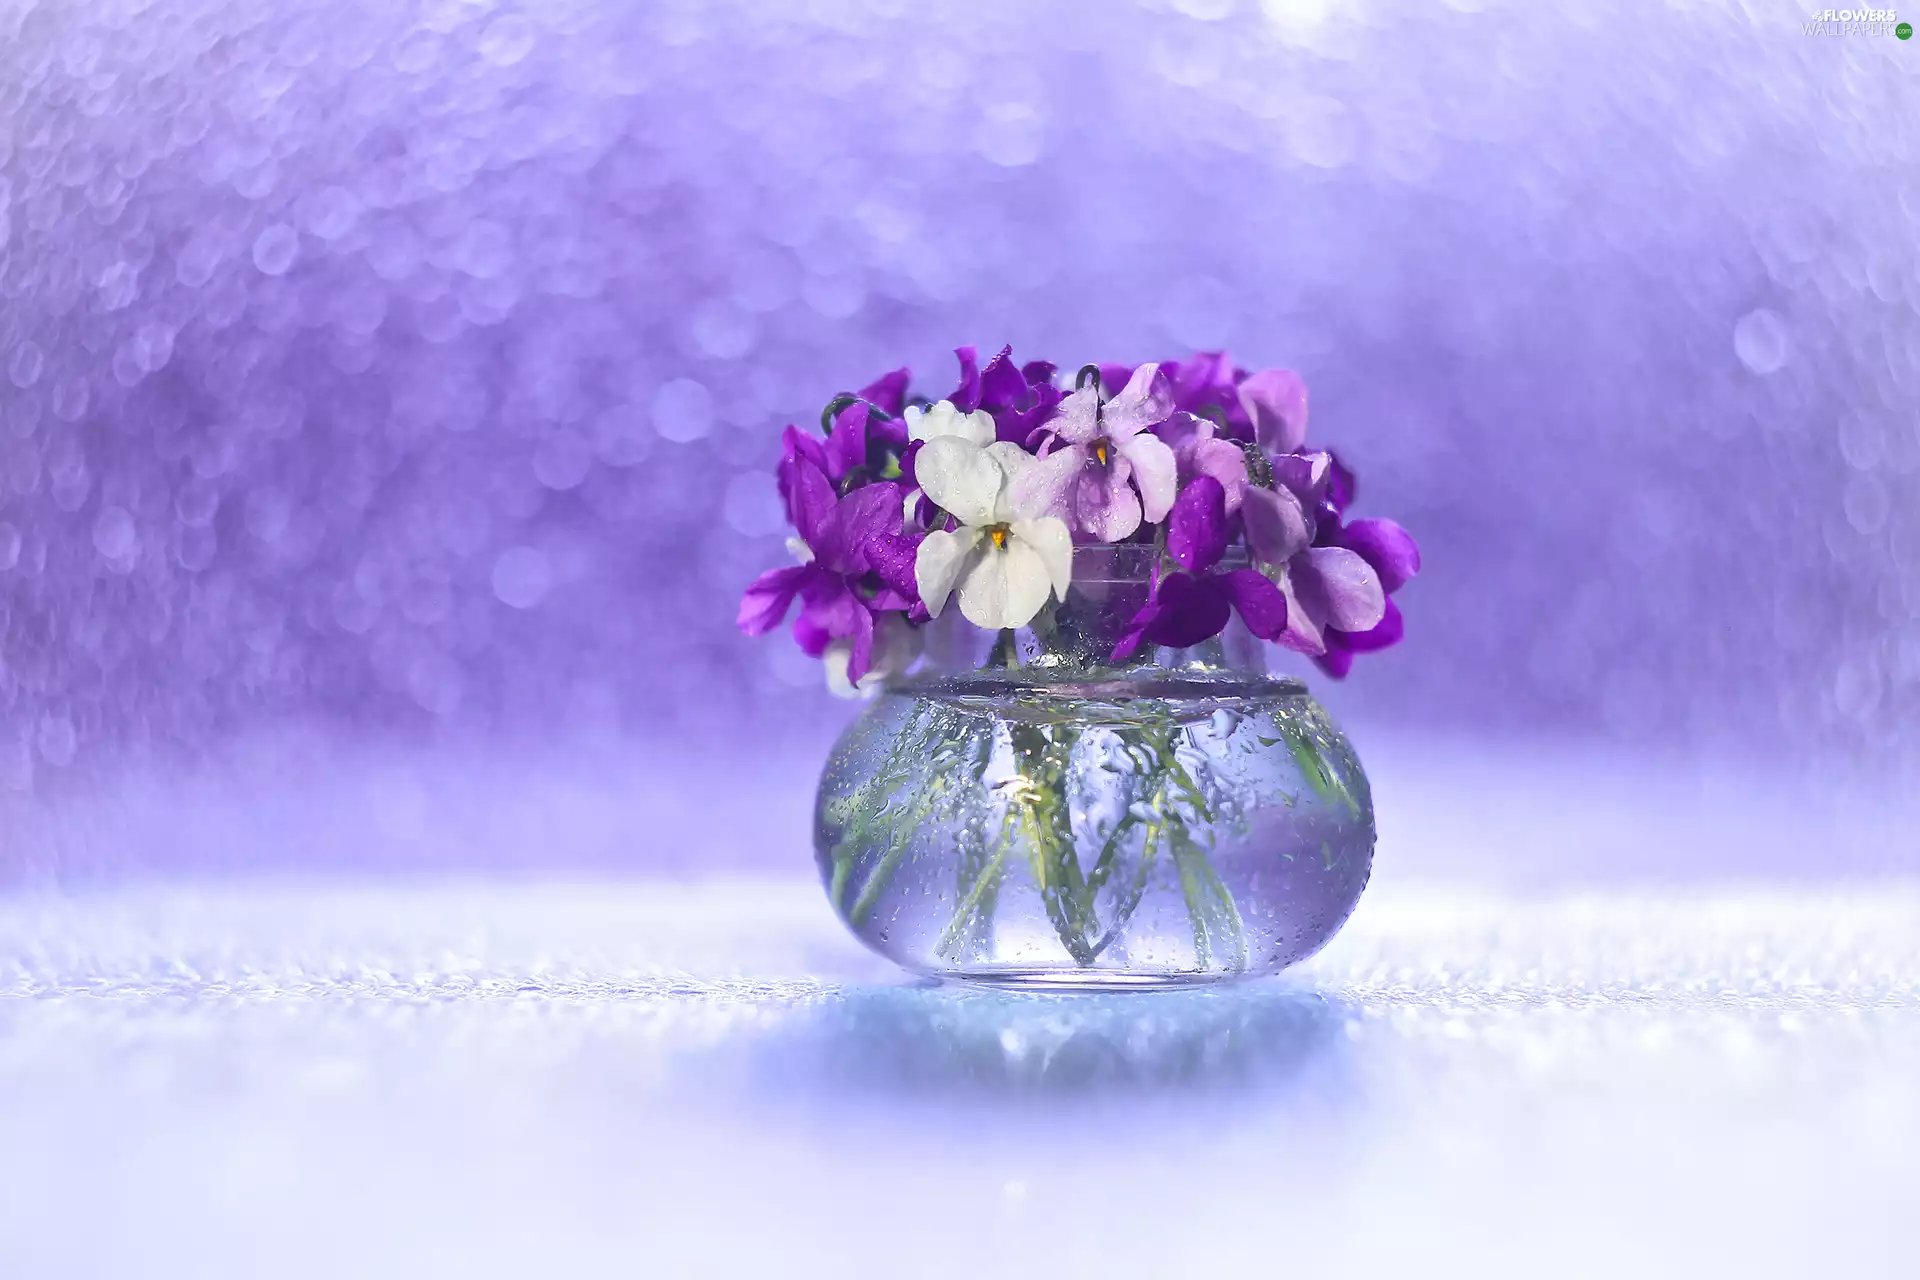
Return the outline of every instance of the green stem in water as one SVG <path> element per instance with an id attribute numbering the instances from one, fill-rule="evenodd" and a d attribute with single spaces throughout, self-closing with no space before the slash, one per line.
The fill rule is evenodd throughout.
<path id="1" fill-rule="evenodd" d="M 1141 852 L 1134 876 L 1116 903 L 1112 922 L 1108 929 L 1095 944 L 1093 949 L 1096 956 L 1104 952 L 1123 932 L 1143 899 L 1159 843 L 1160 829 L 1149 824 L 1143 836 Z"/>
<path id="2" fill-rule="evenodd" d="M 1179 876 L 1194 935 L 1196 962 L 1202 969 L 1214 964 L 1216 953 L 1224 951 L 1235 969 L 1246 967 L 1247 951 L 1243 920 L 1229 890 L 1210 862 L 1207 849 L 1198 844 L 1174 803 L 1176 798 L 1190 808 L 1198 822 L 1212 828 L 1215 818 L 1204 791 L 1178 757 L 1176 734 L 1182 732 L 1169 724 L 1147 734 L 1164 787 L 1170 784 L 1176 794 L 1165 795 L 1166 837 Z"/>
<path id="3" fill-rule="evenodd" d="M 1087 888 L 1090 895 L 1096 895 L 1105 885 L 1117 864 L 1117 858 L 1123 839 L 1140 821 L 1138 815 L 1129 810 L 1115 824 L 1104 843 L 1096 862 L 1086 879 Z"/>
<path id="4" fill-rule="evenodd" d="M 1182 832 L 1175 832 L 1170 844 L 1194 930 L 1196 961 L 1203 969 L 1215 963 L 1216 951 L 1225 951 L 1229 968 L 1244 969 L 1247 963 L 1244 923 L 1230 894 L 1200 847 Z"/>
<path id="5" fill-rule="evenodd" d="M 968 955 L 979 949 L 989 949 L 999 885 L 1012 838 L 1010 826 L 1003 817 L 997 847 L 989 854 L 984 822 L 963 822 L 954 835 L 959 846 L 956 870 L 957 907 L 936 946 L 936 954 L 949 958 L 965 944 Z M 974 797 L 985 793 L 985 778 L 992 756 L 994 735 L 990 732 L 977 735 L 971 746 L 969 791 Z"/>
<path id="6" fill-rule="evenodd" d="M 990 928 L 1000 882 L 1013 842 L 1013 832 L 1009 821 L 1003 822 L 1000 838 L 956 908 L 952 919 L 937 944 L 936 953 L 948 957 L 975 927 Z"/>
<path id="7" fill-rule="evenodd" d="M 1048 915 L 1065 949 L 1082 966 L 1091 964 L 1095 957 L 1088 936 L 1093 924 L 1091 901 L 1076 855 L 1067 790 L 1069 768 L 1078 731 L 1064 725 L 1048 726 L 1016 723 L 1010 726 L 1010 740 L 1021 772 L 1009 782 L 1008 802 L 1028 843 L 1033 874 Z"/>
<path id="8" fill-rule="evenodd" d="M 829 892 L 830 900 L 836 908 L 845 909 L 846 890 L 852 867 L 851 857 L 843 857 L 836 854 L 833 863 Z"/>
<path id="9" fill-rule="evenodd" d="M 966 751 L 974 751 L 981 772 L 992 741 L 976 728 L 970 733 L 937 714 L 917 715 L 909 731 L 901 735 L 888 757 L 888 762 L 872 782 L 855 793 L 859 800 L 833 853 L 836 863 L 831 887 L 836 904 L 842 904 L 850 871 L 843 873 L 873 834 L 888 837 L 887 849 L 869 873 L 855 902 L 844 910 L 850 924 L 859 925 L 872 910 L 910 850 L 919 829 L 947 804 L 966 800 L 955 766 Z M 889 800 L 898 785 L 910 783 L 931 757 L 933 767 L 924 786 L 902 805 L 895 807 Z M 875 796 L 881 801 L 876 809 L 868 802 Z"/>
<path id="10" fill-rule="evenodd" d="M 934 734 L 934 715 L 924 706 L 915 710 L 880 769 L 857 786 L 849 795 L 831 805 L 826 816 L 842 828 L 830 855 L 833 866 L 829 889 L 833 905 L 851 920 L 851 906 L 845 901 L 854 862 L 873 836 L 879 835 L 886 828 L 891 798 L 897 789 L 910 783 L 911 771 Z"/>
<path id="11" fill-rule="evenodd" d="M 1326 757 L 1310 726 L 1296 723 L 1289 717 L 1280 721 L 1279 728 L 1297 767 L 1310 788 L 1320 799 L 1329 804 L 1339 804 L 1356 817 L 1360 811 L 1360 805 L 1338 771 Z"/>
<path id="12" fill-rule="evenodd" d="M 920 823 L 931 809 L 931 802 L 916 806 L 911 817 L 897 822 L 894 834 L 887 851 L 875 865 L 848 914 L 849 923 L 857 926 L 864 922 L 902 862 Z"/>

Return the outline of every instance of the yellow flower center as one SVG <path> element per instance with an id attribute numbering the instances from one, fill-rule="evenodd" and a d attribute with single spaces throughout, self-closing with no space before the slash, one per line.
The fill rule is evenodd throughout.
<path id="1" fill-rule="evenodd" d="M 1098 463 L 1103 467 L 1107 465 L 1110 457 L 1110 445 L 1108 440 L 1104 438 L 1099 438 L 1092 444 L 1092 451 Z"/>
<path id="2" fill-rule="evenodd" d="M 994 547 L 1001 550 L 1005 550 L 1010 534 L 1008 525 L 1001 524 L 990 527 L 987 532 Z"/>

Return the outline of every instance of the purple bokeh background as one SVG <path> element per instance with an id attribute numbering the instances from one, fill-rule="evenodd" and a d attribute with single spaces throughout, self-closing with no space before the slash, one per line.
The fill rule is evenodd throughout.
<path id="1" fill-rule="evenodd" d="M 10 826 L 0 877 L 130 866 L 800 866 L 810 774 L 844 715 L 803 654 L 732 630 L 739 588 L 785 555 L 771 469 L 780 427 L 883 369 L 909 362 L 939 395 L 961 342 L 1074 364 L 1230 347 L 1245 364 L 1298 367 L 1312 386 L 1315 434 L 1357 465 L 1363 513 L 1393 515 L 1421 536 L 1428 568 L 1404 596 L 1410 640 L 1323 696 L 1407 794 L 1426 788 L 1425 828 L 1490 792 L 1517 829 L 1564 822 L 1636 849 L 1630 868 L 1686 856 L 1711 869 L 1791 868 L 1804 833 L 1720 843 L 1670 834 L 1707 792 L 1750 814 L 1755 795 L 1824 797 L 1833 812 L 1920 773 L 1920 50 L 1889 39 L 1806 36 L 1802 5 L 1246 0 L 726 3 L 0 3 L 0 800 Z M 1869 867 L 1913 856 L 1876 826 L 1836 856 Z M 1646 779 L 1679 777 L 1678 793 L 1652 803 Z M 1608 794 L 1571 818 L 1563 795 Z"/>

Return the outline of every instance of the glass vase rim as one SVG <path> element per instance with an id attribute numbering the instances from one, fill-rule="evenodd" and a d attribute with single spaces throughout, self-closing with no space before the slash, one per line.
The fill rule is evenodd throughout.
<path id="1" fill-rule="evenodd" d="M 1284 698 L 1313 699 L 1312 689 L 1298 676 L 1211 666 L 1165 666 L 1146 663 L 1135 666 L 1104 668 L 1064 665 L 1052 667 L 1041 664 L 1012 667 L 985 667 L 968 671 L 920 670 L 886 680 L 880 689 L 886 696 L 919 698 L 944 696 L 1014 698 L 1028 697 L 1093 702 L 1147 698 L 1222 698 L 1253 693 L 1266 699 Z"/>
<path id="2" fill-rule="evenodd" d="M 1164 547 L 1156 543 L 1076 543 L 1074 547 L 1071 579 L 1074 585 L 1106 583 L 1122 584 L 1147 583 L 1153 580 L 1155 570 L 1167 556 Z M 1243 547 L 1234 546 L 1227 549 L 1212 570 L 1225 570 L 1252 567 L 1253 562 Z M 1177 562 L 1169 562 L 1161 569 L 1161 573 L 1185 571 Z"/>

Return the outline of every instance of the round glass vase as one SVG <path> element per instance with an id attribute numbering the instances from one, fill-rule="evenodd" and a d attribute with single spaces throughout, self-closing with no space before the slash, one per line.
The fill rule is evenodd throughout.
<path id="1" fill-rule="evenodd" d="M 1369 880 L 1375 832 L 1368 782 L 1346 738 L 1298 680 L 1266 674 L 1265 647 L 1234 623 L 1221 637 L 1190 649 L 1147 651 L 1120 667 L 1108 661 L 1120 632 L 1147 597 L 1152 548 L 1077 548 L 1071 592 L 1019 632 L 984 633 L 951 614 L 926 627 L 928 658 L 915 674 L 893 680 L 838 740 L 820 780 L 815 813 L 815 854 L 832 906 L 862 943 L 908 970 L 933 977 L 1028 989 L 1091 990 L 1192 985 L 1272 974 L 1317 952 L 1345 922 Z"/>

